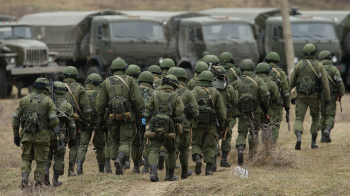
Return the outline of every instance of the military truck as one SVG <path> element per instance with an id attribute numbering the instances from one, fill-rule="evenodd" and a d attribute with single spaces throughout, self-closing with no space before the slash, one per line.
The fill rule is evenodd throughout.
<path id="1" fill-rule="evenodd" d="M 13 86 L 14 84 L 18 89 L 18 95 L 21 96 L 21 89 L 25 87 L 31 87 L 37 77 L 41 76 L 55 78 L 57 72 L 63 72 L 64 67 L 56 66 L 58 65 L 54 63 L 57 52 L 49 52 L 45 43 L 33 39 L 31 26 L 26 23 L 8 21 L 0 23 L 0 98 L 3 98 L 11 94 Z"/>
<path id="2" fill-rule="evenodd" d="M 333 51 L 335 55 L 332 60 L 335 65 L 339 67 L 344 66 L 341 64 L 342 54 L 340 48 L 340 43 L 336 31 L 335 25 L 332 20 L 325 18 L 306 15 L 301 15 L 297 9 L 293 8 L 291 11 L 290 19 L 295 53 L 295 63 L 304 56 L 302 52 L 303 46 L 307 43 L 311 42 L 317 44 L 318 51 L 327 50 Z M 259 60 L 263 60 L 266 54 L 272 51 L 279 52 L 281 59 L 281 67 L 286 71 L 286 60 L 282 27 L 282 19 L 279 9 L 269 8 L 216 8 L 203 11 L 203 13 L 209 13 L 214 14 L 218 12 L 224 15 L 241 17 L 250 20 L 256 24 L 258 36 L 259 51 L 262 58 Z"/>
<path id="3" fill-rule="evenodd" d="M 108 73 L 111 62 L 117 58 L 122 58 L 129 64 L 135 64 L 139 66 L 143 69 L 147 69 L 148 66 L 159 63 L 165 55 L 166 43 L 162 24 L 160 20 L 141 16 L 126 16 L 110 10 L 102 11 L 84 11 L 52 12 L 32 14 L 24 16 L 21 20 L 33 24 L 33 34 L 48 45 L 49 49 L 58 52 L 57 61 L 60 64 L 76 66 L 79 71 L 79 77 L 84 78 L 93 73 L 97 73 L 103 76 Z"/>
<path id="4" fill-rule="evenodd" d="M 257 48 L 257 44 L 254 35 L 251 24 L 247 21 L 240 18 L 219 16 L 211 16 L 207 14 L 192 12 L 172 12 L 150 11 L 123 11 L 124 14 L 133 14 L 153 17 L 162 20 L 165 26 L 166 37 L 168 42 L 167 51 L 167 56 L 175 61 L 178 66 L 184 68 L 187 72 L 189 77 L 193 76 L 193 67 L 202 57 L 202 53 L 205 51 L 218 56 L 223 52 L 227 51 L 233 54 L 235 63 L 240 64 L 242 59 L 249 58 L 256 62 L 258 61 L 259 56 Z"/>
<path id="5" fill-rule="evenodd" d="M 17 20 L 15 16 L 4 15 L 0 15 L 0 22 L 7 21 L 14 21 L 15 22 Z"/>

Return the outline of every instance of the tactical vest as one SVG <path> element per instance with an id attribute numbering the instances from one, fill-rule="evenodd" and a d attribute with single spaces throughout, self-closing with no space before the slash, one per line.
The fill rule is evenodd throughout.
<path id="1" fill-rule="evenodd" d="M 65 113 L 68 108 L 67 103 L 68 105 L 68 102 L 65 97 L 63 97 L 57 99 L 55 105 L 62 113 L 59 113 L 58 116 L 60 121 L 60 125 L 61 137 L 65 138 L 65 135 L 69 135 L 68 127 L 70 119 L 70 118 L 69 114 Z M 51 129 L 50 134 L 50 139 L 53 141 L 57 141 L 57 136 Z M 51 142 L 51 146 L 57 146 L 56 142 L 52 143 Z"/>
<path id="2" fill-rule="evenodd" d="M 181 87 L 179 88 L 175 91 L 181 98 L 182 96 L 186 91 L 190 91 L 185 87 Z M 185 113 L 186 118 L 189 116 L 187 115 L 189 114 Z M 186 106 L 187 103 L 182 103 Z"/>
<path id="3" fill-rule="evenodd" d="M 35 133 L 39 131 L 40 130 L 47 130 L 48 128 L 48 115 L 46 111 L 45 110 L 46 107 L 43 105 L 49 103 L 49 98 L 46 96 L 42 94 L 37 94 L 33 93 L 29 95 L 29 102 L 27 108 L 24 110 L 25 112 L 21 120 L 21 124 L 23 131 L 28 132 Z"/>
<path id="4" fill-rule="evenodd" d="M 259 103 L 258 95 L 259 91 L 258 87 L 256 82 L 251 81 L 251 80 L 244 76 L 240 78 L 240 81 L 242 89 L 240 93 L 240 95 L 237 106 L 239 111 L 242 113 L 247 114 L 252 113 L 256 110 L 258 109 Z M 257 76 L 255 76 L 251 78 L 255 81 Z"/>
<path id="5" fill-rule="evenodd" d="M 309 65 L 306 59 L 303 60 L 298 62 L 297 67 L 298 65 L 298 72 L 299 70 L 298 77 L 296 83 L 297 88 L 296 88 L 298 93 L 309 95 L 315 94 L 318 90 L 319 80 L 317 76 L 315 74 L 312 69 Z M 318 64 L 318 60 L 312 60 L 308 59 L 318 75 L 321 77 L 319 72 L 318 71 L 314 66 Z"/>
<path id="6" fill-rule="evenodd" d="M 283 101 L 282 96 L 282 87 L 281 89 L 282 76 L 281 71 L 283 71 L 279 68 L 276 68 L 272 69 L 269 73 L 269 78 L 276 83 L 276 84 L 278 88 L 278 90 L 280 94 L 279 101 L 279 105 L 282 105 Z M 271 104 L 271 100 L 270 98 L 270 102 Z"/>
<path id="7" fill-rule="evenodd" d="M 335 94 L 335 90 L 338 89 L 338 86 L 334 85 L 337 84 L 336 82 L 336 78 L 331 78 L 333 77 L 329 74 L 331 69 L 334 66 L 332 65 L 324 65 L 324 68 L 328 75 L 327 77 L 330 90 L 330 94 L 333 95 Z"/>
<path id="8" fill-rule="evenodd" d="M 194 90 L 197 96 L 197 101 L 201 100 L 202 98 L 205 102 L 205 104 L 198 104 L 199 108 L 199 115 L 197 119 L 197 123 L 200 124 L 209 124 L 213 123 L 214 117 L 214 113 L 215 111 L 213 107 L 212 109 L 212 102 L 213 99 L 216 99 L 216 97 L 212 97 L 216 95 L 215 94 L 216 89 L 215 88 L 206 88 L 206 90 L 204 87 L 196 87 Z M 212 100 L 211 99 L 210 101 L 208 92 L 209 91 L 211 98 Z"/>
<path id="9" fill-rule="evenodd" d="M 65 93 L 65 97 L 68 102 L 72 105 L 74 113 L 77 114 L 82 115 L 79 112 L 76 102 L 75 103 L 74 99 L 70 93 L 68 92 L 69 93 Z M 69 87 L 72 92 L 72 93 L 75 97 L 79 105 L 79 98 L 81 97 L 77 96 L 77 92 L 78 92 L 81 85 L 81 84 L 76 82 L 72 82 L 73 83 L 69 84 Z"/>
<path id="10" fill-rule="evenodd" d="M 93 124 L 97 124 L 98 122 L 98 113 L 96 108 L 97 98 L 100 91 L 100 89 L 94 89 L 96 90 L 90 89 L 86 89 L 86 93 L 89 101 L 89 105 L 91 109 L 91 114 L 90 112 L 91 119 L 91 123 Z"/>

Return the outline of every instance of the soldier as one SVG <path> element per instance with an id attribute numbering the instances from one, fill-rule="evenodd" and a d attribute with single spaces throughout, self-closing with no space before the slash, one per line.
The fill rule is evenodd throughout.
<path id="1" fill-rule="evenodd" d="M 289 117 L 290 100 L 291 98 L 290 96 L 288 83 L 286 75 L 284 71 L 278 66 L 280 61 L 280 59 L 279 55 L 275 52 L 269 52 L 265 58 L 265 62 L 269 64 L 271 66 L 271 70 L 270 71 L 269 76 L 277 85 L 280 94 L 279 103 L 278 105 L 273 105 L 270 109 L 269 113 L 272 112 L 272 118 L 275 122 L 272 132 L 277 134 L 276 137 L 276 142 L 278 137 L 278 136 L 283 113 L 283 106 Z"/>
<path id="2" fill-rule="evenodd" d="M 140 67 L 136 65 L 132 64 L 131 65 L 130 64 L 126 70 L 125 74 L 131 77 L 137 82 L 137 80 L 141 72 Z"/>
<path id="3" fill-rule="evenodd" d="M 33 85 L 33 92 L 22 98 L 13 116 L 12 127 L 13 128 L 14 140 L 15 145 L 19 147 L 22 142 L 22 152 L 21 159 L 22 157 L 21 167 L 22 179 L 21 186 L 22 190 L 28 187 L 28 177 L 31 171 L 31 164 L 34 159 L 37 163 L 37 167 L 34 173 L 35 185 L 37 187 L 41 186 L 44 179 L 45 169 L 45 162 L 48 156 L 50 141 L 50 135 L 49 128 L 53 128 L 57 126 L 59 122 L 56 112 L 58 112 L 53 102 L 46 94 L 49 90 L 49 81 L 45 78 L 37 78 Z M 21 132 L 19 132 L 20 124 L 22 128 Z"/>
<path id="4" fill-rule="evenodd" d="M 338 69 L 334 66 L 331 59 L 335 55 L 331 52 L 326 50 L 319 53 L 319 61 L 323 64 L 328 81 L 331 96 L 330 103 L 327 107 L 323 107 L 325 104 L 325 100 L 321 101 L 321 120 L 320 120 L 322 136 L 321 142 L 327 142 L 327 143 L 331 142 L 330 133 L 334 126 L 336 111 L 336 101 L 338 100 L 340 101 L 342 96 L 344 96 L 345 92 L 345 87 Z"/>
<path id="5" fill-rule="evenodd" d="M 208 70 L 208 64 L 207 64 L 203 62 L 199 62 L 195 65 L 194 70 L 196 72 L 194 76 L 188 83 L 187 87 L 190 91 L 194 89 L 199 83 L 198 76 L 199 76 L 201 72 Z"/>
<path id="6" fill-rule="evenodd" d="M 254 62 L 250 59 L 246 59 L 241 62 L 240 69 L 243 75 L 237 79 L 232 85 L 238 91 L 239 95 L 237 107 L 237 113 L 239 121 L 238 126 L 238 136 L 236 141 L 236 145 L 238 152 L 238 164 L 243 166 L 244 159 L 243 155 L 243 151 L 246 145 L 246 140 L 249 130 L 249 136 L 248 140 L 249 144 L 249 157 L 252 158 L 255 152 L 255 148 L 257 144 L 258 140 L 259 127 L 261 122 L 261 114 L 262 112 L 266 114 L 268 113 L 268 109 L 269 101 L 270 94 L 266 84 L 262 79 L 256 76 L 254 72 L 255 68 Z"/>
<path id="7" fill-rule="evenodd" d="M 280 107 L 279 102 L 280 94 L 276 83 L 269 77 L 269 73 L 271 73 L 271 67 L 269 64 L 265 63 L 259 63 L 256 68 L 255 70 L 256 74 L 258 74 L 259 78 L 263 79 L 266 84 L 268 89 L 270 93 L 269 110 L 267 114 L 269 118 L 272 122 L 271 126 L 271 133 L 267 133 L 264 129 L 262 135 L 264 140 L 268 142 L 271 142 L 275 144 L 277 143 L 277 141 L 279 133 L 279 125 L 276 129 L 278 123 L 280 123 L 280 119 L 282 118 L 282 114 L 278 111 L 280 111 Z M 269 120 L 265 119 L 265 122 Z M 263 117 L 263 121 L 265 117 Z"/>
<path id="8" fill-rule="evenodd" d="M 323 107 L 328 106 L 330 99 L 330 93 L 327 76 L 323 66 L 320 62 L 316 60 L 315 56 L 317 52 L 317 47 L 312 43 L 308 43 L 303 47 L 304 58 L 299 61 L 296 65 L 292 73 L 290 81 L 290 89 L 296 88 L 298 95 L 296 99 L 291 99 L 291 103 L 296 105 L 295 111 L 296 115 L 296 119 L 294 125 L 294 131 L 297 137 L 297 140 L 295 148 L 297 150 L 301 150 L 301 136 L 303 133 L 303 123 L 307 108 L 310 107 L 310 114 L 312 118 L 312 122 L 310 132 L 312 136 L 311 149 L 318 148 L 316 144 L 317 135 L 320 128 L 318 122 L 319 124 L 319 107 L 320 99 L 324 98 L 325 104 Z"/>
<path id="9" fill-rule="evenodd" d="M 162 72 L 161 78 L 162 76 L 162 78 L 166 76 L 168 71 L 171 67 L 175 67 L 175 64 L 173 60 L 169 58 L 167 58 L 163 60 L 160 65 Z"/>
<path id="10" fill-rule="evenodd" d="M 212 83 L 214 80 L 213 74 L 209 71 L 203 71 L 198 78 L 200 84 L 191 91 L 193 95 L 194 95 L 199 106 L 199 115 L 196 121 L 196 128 L 193 128 L 192 145 L 192 153 L 193 161 L 196 162 L 195 172 L 198 176 L 201 172 L 202 161 L 201 160 L 203 152 L 204 158 L 204 162 L 207 163 L 205 171 L 205 175 L 212 175 L 211 168 L 214 163 L 214 155 L 217 142 L 219 138 L 219 134 L 223 134 L 226 125 L 225 121 L 226 119 L 225 106 L 223 102 L 220 94 L 215 88 Z"/>
<path id="11" fill-rule="evenodd" d="M 125 72 L 127 65 L 123 59 L 115 59 L 111 65 L 111 76 L 106 79 L 102 84 L 99 97 L 97 101 L 97 107 L 99 128 L 104 127 L 104 119 L 106 108 L 108 108 L 107 114 L 109 118 L 107 122 L 111 143 L 110 155 L 116 168 L 116 175 L 123 175 L 123 167 L 125 166 L 126 156 L 130 154 L 131 135 L 135 131 L 135 123 L 141 123 L 142 119 L 142 109 L 144 106 L 140 90 L 135 80 L 125 74 Z"/>
<path id="12" fill-rule="evenodd" d="M 72 105 L 66 100 L 65 95 L 67 89 L 63 83 L 56 81 L 52 90 L 54 91 L 54 99 L 55 107 L 58 108 L 59 114 L 58 116 L 60 121 L 60 126 L 57 127 L 57 131 L 60 133 L 54 133 L 54 130 L 50 130 L 51 139 L 50 140 L 50 144 L 47 161 L 46 160 L 45 174 L 45 178 L 44 185 L 50 185 L 49 176 L 49 171 L 53 157 L 55 162 L 53 166 L 54 173 L 52 183 L 54 187 L 60 186 L 63 183 L 60 181 L 58 181 L 59 175 L 63 175 L 64 171 L 64 158 L 66 153 L 66 149 L 62 147 L 61 139 L 56 135 L 59 134 L 61 138 L 65 141 L 64 145 L 65 147 L 67 142 L 71 148 L 75 143 L 76 131 L 76 127 L 74 119 L 74 114 Z"/>
<path id="13" fill-rule="evenodd" d="M 224 52 L 220 55 L 219 60 L 220 62 L 222 67 L 224 67 L 224 69 L 228 71 L 227 76 L 227 80 L 231 85 L 236 79 L 237 81 L 237 77 L 241 76 L 241 73 L 239 69 L 234 66 L 234 62 L 232 54 L 228 52 Z"/>
<path id="14" fill-rule="evenodd" d="M 83 165 L 85 158 L 86 153 L 90 142 L 92 140 L 94 146 L 94 150 L 96 150 L 96 157 L 98 164 L 100 173 L 104 173 L 105 159 L 105 135 L 104 130 L 97 127 L 98 121 L 98 114 L 96 110 L 96 105 L 101 87 L 102 80 L 101 76 L 95 73 L 92 73 L 87 77 L 86 82 L 86 86 L 85 88 L 91 110 L 90 116 L 91 116 L 91 125 L 81 132 L 81 139 L 80 146 L 78 154 L 77 169 L 77 174 L 79 175 L 83 174 Z"/>
<path id="15" fill-rule="evenodd" d="M 175 91 L 178 86 L 178 79 L 172 75 L 168 75 L 162 79 L 162 84 L 161 89 L 157 90 L 153 93 L 151 97 L 146 104 L 146 107 L 144 115 L 146 122 L 150 127 L 150 131 L 146 131 L 145 137 L 149 139 L 149 146 L 150 152 L 148 161 L 150 166 L 151 173 L 150 176 L 150 180 L 153 182 L 159 181 L 157 173 L 157 162 L 161 146 L 163 145 L 166 149 L 168 153 L 169 163 L 168 167 L 169 173 L 169 179 L 170 181 L 174 180 L 174 173 L 176 161 L 177 156 L 176 155 L 177 143 L 174 137 L 178 134 L 175 129 L 175 125 L 179 123 L 180 125 L 183 121 L 184 106 L 181 99 Z M 152 114 L 154 110 L 155 114 Z"/>
<path id="16" fill-rule="evenodd" d="M 179 82 L 179 88 L 175 92 L 180 96 L 183 103 L 185 107 L 185 114 L 184 123 L 182 127 L 182 133 L 178 134 L 179 145 L 178 150 L 179 148 L 179 157 L 182 170 L 181 179 L 186 179 L 187 177 L 192 175 L 192 170 L 188 168 L 189 148 L 191 144 L 191 137 L 190 139 L 191 134 L 192 124 L 191 120 L 197 118 L 199 114 L 197 101 L 192 93 L 188 90 L 184 81 L 188 78 L 187 73 L 183 68 L 178 68 L 173 71 L 173 75 L 177 77 Z"/>
<path id="17" fill-rule="evenodd" d="M 161 78 L 162 73 L 161 68 L 157 65 L 153 65 L 149 67 L 148 70 L 148 71 L 152 73 L 154 78 L 154 82 L 153 85 L 156 90 L 161 84 L 162 79 Z"/>
<path id="18" fill-rule="evenodd" d="M 76 68 L 71 66 L 67 66 L 64 70 L 62 74 L 65 85 L 68 89 L 68 93 L 64 94 L 67 100 L 73 107 L 74 112 L 75 116 L 75 123 L 77 127 L 77 139 L 74 141 L 76 142 L 74 146 L 70 147 L 69 158 L 69 162 L 68 177 L 77 175 L 74 172 L 74 167 L 77 157 L 78 151 L 78 147 L 80 140 L 80 132 L 89 126 L 90 122 L 90 115 L 91 109 L 90 111 L 89 101 L 84 88 L 81 84 L 76 82 L 76 78 L 78 78 L 78 72 Z"/>

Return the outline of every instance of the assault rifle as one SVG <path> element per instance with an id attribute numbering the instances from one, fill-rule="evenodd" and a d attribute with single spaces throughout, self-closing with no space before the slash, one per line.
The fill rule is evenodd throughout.
<path id="1" fill-rule="evenodd" d="M 288 124 L 288 131 L 290 131 L 290 127 L 289 118 L 289 111 L 286 111 L 286 121 Z"/>
<path id="2" fill-rule="evenodd" d="M 190 140 L 192 143 L 192 124 L 191 115 L 187 112 L 192 109 L 194 107 L 190 104 L 192 103 L 189 103 L 185 106 L 184 111 L 185 115 L 187 113 L 187 118 L 190 122 Z"/>
<path id="3" fill-rule="evenodd" d="M 141 122 L 136 122 L 137 129 L 140 146 L 140 147 L 141 159 L 143 155 L 143 151 L 142 144 L 143 142 L 141 133 L 141 129 L 142 119 Z"/>
<path id="4" fill-rule="evenodd" d="M 277 79 L 276 84 L 278 88 L 278 90 L 280 94 L 279 100 L 279 104 L 282 105 L 282 90 L 280 86 L 281 82 L 281 80 L 279 79 Z"/>
<path id="5" fill-rule="evenodd" d="M 217 70 L 214 64 L 210 63 L 209 62 L 209 66 L 208 71 L 211 71 L 216 79 L 223 80 L 225 79 L 225 77 L 224 73 L 220 72 L 222 71 Z"/>

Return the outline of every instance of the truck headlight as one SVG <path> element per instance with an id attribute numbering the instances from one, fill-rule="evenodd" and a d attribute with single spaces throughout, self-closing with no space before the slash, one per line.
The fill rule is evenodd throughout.
<path id="1" fill-rule="evenodd" d="M 159 59 L 159 63 L 160 65 L 163 60 L 163 58 L 161 56 Z"/>
<path id="2" fill-rule="evenodd" d="M 48 57 L 48 62 L 53 62 L 53 57 L 51 56 Z"/>
<path id="3" fill-rule="evenodd" d="M 294 57 L 294 62 L 295 64 L 298 63 L 299 60 L 298 57 Z"/>
<path id="4" fill-rule="evenodd" d="M 15 64 L 16 60 L 15 61 L 15 57 L 11 57 L 9 60 L 10 64 Z"/>
<path id="5" fill-rule="evenodd" d="M 338 59 L 337 58 L 336 56 L 333 56 L 331 59 L 333 63 L 336 63 Z"/>

